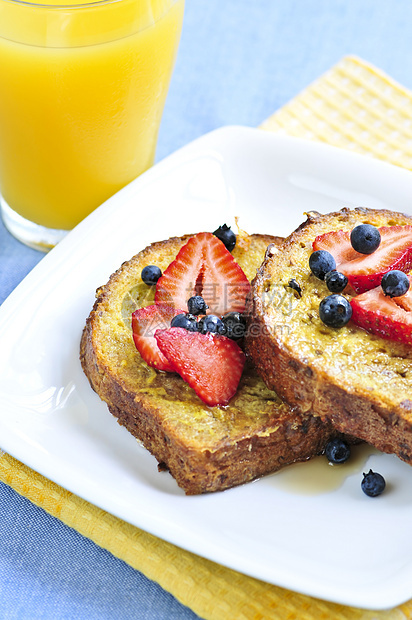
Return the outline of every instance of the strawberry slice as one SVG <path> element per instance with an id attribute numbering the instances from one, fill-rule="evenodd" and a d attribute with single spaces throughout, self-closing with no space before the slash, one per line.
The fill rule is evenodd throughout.
<path id="1" fill-rule="evenodd" d="M 235 342 L 226 337 L 211 333 L 203 334 L 174 327 L 166 330 L 159 330 L 155 332 L 155 338 L 161 351 L 180 375 L 194 390 L 199 397 L 209 406 L 226 405 L 236 392 L 242 373 L 245 361 L 245 355 Z"/>
<path id="2" fill-rule="evenodd" d="M 327 250 L 335 259 L 337 266 L 343 263 L 359 257 L 364 256 L 353 249 L 350 239 L 350 231 L 339 230 L 322 234 L 316 237 L 313 243 L 313 250 Z"/>
<path id="3" fill-rule="evenodd" d="M 381 287 L 378 287 L 353 298 L 350 303 L 352 307 L 352 321 L 359 326 L 374 334 L 378 335 L 386 339 L 398 341 L 411 345 L 412 343 L 412 294 L 408 293 L 402 297 L 392 298 L 384 295 Z"/>
<path id="4" fill-rule="evenodd" d="M 323 249 L 328 251 L 334 256 L 337 266 L 337 270 L 343 273 L 347 276 L 349 283 L 356 293 L 361 293 L 379 286 L 384 274 L 391 270 L 397 269 L 407 273 L 412 267 L 412 225 L 405 226 L 380 227 L 381 242 L 376 251 L 368 255 L 361 254 L 352 249 L 350 242 L 350 232 L 340 231 L 334 231 L 317 237 L 312 245 L 315 250 Z"/>
<path id="5" fill-rule="evenodd" d="M 182 247 L 174 260 L 163 273 L 156 286 L 155 303 L 164 303 L 179 308 L 186 308 L 188 299 L 195 295 L 201 295 L 209 307 L 208 313 L 223 315 L 229 312 L 243 312 L 250 285 L 244 273 L 220 240 L 211 233 L 205 232 L 191 237 L 186 244 Z"/>
<path id="6" fill-rule="evenodd" d="M 412 277 L 410 274 L 409 277 L 410 287 L 408 290 L 404 295 L 397 297 L 393 298 L 396 304 L 405 310 L 408 311 L 412 312 Z"/>
<path id="7" fill-rule="evenodd" d="M 133 339 L 136 347 L 143 359 L 148 365 L 160 370 L 171 372 L 175 371 L 174 367 L 163 354 L 158 347 L 154 335 L 156 330 L 169 328 L 173 317 L 182 311 L 163 304 L 153 305 L 138 309 L 132 315 L 132 323 Z"/>

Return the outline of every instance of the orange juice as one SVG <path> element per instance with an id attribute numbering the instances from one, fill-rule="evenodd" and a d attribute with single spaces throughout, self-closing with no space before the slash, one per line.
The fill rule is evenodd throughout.
<path id="1" fill-rule="evenodd" d="M 70 229 L 102 202 L 153 164 L 158 130 L 179 41 L 185 0 L 119 0 L 79 6 L 56 6 L 32 5 L 6 0 L 0 0 L 0 191 L 6 203 L 15 211 L 31 222 L 53 229 Z"/>

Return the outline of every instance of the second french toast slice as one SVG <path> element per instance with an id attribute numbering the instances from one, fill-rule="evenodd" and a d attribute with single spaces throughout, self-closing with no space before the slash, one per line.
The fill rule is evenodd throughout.
<path id="1" fill-rule="evenodd" d="M 304 413 L 311 411 L 332 423 L 337 430 L 359 438 L 388 453 L 394 453 L 407 462 L 412 464 L 412 345 L 371 333 L 357 325 L 352 319 L 340 328 L 326 325 L 320 318 L 319 305 L 330 293 L 325 282 L 310 271 L 309 258 L 317 246 L 332 232 L 344 242 L 350 232 L 361 223 L 378 227 L 405 227 L 405 236 L 409 234 L 412 218 L 406 215 L 385 210 L 351 209 L 345 208 L 338 212 L 324 215 L 309 213 L 305 222 L 278 247 L 274 246 L 269 252 L 253 283 L 248 309 L 251 320 L 247 348 L 267 386 L 274 390 L 292 406 Z M 279 290 L 285 290 L 293 279 L 300 292 L 288 304 L 279 303 Z M 366 270 L 366 277 L 351 279 L 358 288 L 361 279 L 363 289 L 378 285 L 375 281 L 368 282 L 369 275 Z M 341 294 L 350 302 L 361 292 L 348 288 Z M 342 245 L 336 250 L 342 254 Z M 343 261 L 354 258 L 349 255 Z"/>

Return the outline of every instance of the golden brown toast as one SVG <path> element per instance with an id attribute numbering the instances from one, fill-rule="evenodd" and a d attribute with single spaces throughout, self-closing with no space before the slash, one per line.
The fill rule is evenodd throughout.
<path id="1" fill-rule="evenodd" d="M 310 412 L 300 415 L 282 402 L 275 392 L 268 389 L 250 365 L 244 371 L 237 393 L 226 407 L 207 407 L 177 374 L 155 371 L 143 361 L 132 342 L 131 315 L 134 310 L 154 303 L 154 287 L 149 287 L 141 281 L 141 269 L 148 264 L 157 264 L 163 271 L 173 260 L 189 236 L 152 244 L 123 265 L 97 293 L 97 298 L 84 330 L 81 345 L 81 360 L 84 371 L 97 394 L 106 402 L 110 411 L 157 459 L 159 463 L 166 466 L 188 495 L 225 489 L 251 480 L 296 461 L 303 461 L 321 452 L 333 433 L 330 423 L 324 423 Z M 232 254 L 250 280 L 255 276 L 257 267 L 261 264 L 267 245 L 280 243 L 280 239 L 263 235 L 239 236 Z"/>
<path id="2" fill-rule="evenodd" d="M 371 210 L 358 208 L 325 215 L 309 213 L 306 221 L 280 245 L 269 248 L 264 262 L 254 280 L 248 306 L 250 326 L 246 347 L 269 389 L 273 389 L 293 407 L 297 407 L 303 413 L 311 411 L 332 423 L 337 430 L 364 440 L 385 452 L 394 453 L 407 462 L 412 463 L 412 347 L 373 335 L 350 322 L 340 329 L 325 326 L 319 318 L 319 303 L 329 292 L 324 281 L 317 279 L 309 269 L 309 259 L 315 237 L 329 231 L 350 230 L 360 223 L 368 223 L 378 227 L 412 224 L 412 218 L 402 214 L 383 210 Z M 288 285 L 291 279 L 296 280 L 301 290 L 301 297 L 293 295 Z M 289 291 L 288 302 L 280 301 L 280 291 Z"/>

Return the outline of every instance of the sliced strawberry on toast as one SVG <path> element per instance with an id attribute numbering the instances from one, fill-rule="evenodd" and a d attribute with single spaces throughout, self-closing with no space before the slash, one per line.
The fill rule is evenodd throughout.
<path id="1" fill-rule="evenodd" d="M 380 286 L 351 299 L 352 313 L 352 321 L 359 326 L 374 334 L 384 338 L 401 342 L 412 345 L 412 293 L 408 292 L 404 296 L 391 298 L 384 294 Z"/>
<path id="2" fill-rule="evenodd" d="M 356 293 L 361 293 L 379 286 L 384 274 L 391 270 L 398 270 L 408 273 L 412 267 L 412 225 L 380 227 L 381 242 L 378 248 L 371 254 L 366 255 L 356 252 L 352 247 L 350 241 L 350 232 L 335 231 L 316 237 L 313 246 L 314 250 L 324 249 L 328 251 L 334 256 L 337 266 L 337 270 L 347 276 L 349 283 Z"/>
<path id="3" fill-rule="evenodd" d="M 155 298 L 156 303 L 164 303 L 179 308 L 186 308 L 188 299 L 195 295 L 201 295 L 209 307 L 208 313 L 223 315 L 229 312 L 243 312 L 250 285 L 243 271 L 221 241 L 211 233 L 205 232 L 192 236 L 180 250 L 175 259 L 167 268 L 157 283 Z"/>
<path id="4" fill-rule="evenodd" d="M 412 276 L 410 275 L 407 277 L 409 278 L 410 286 L 408 290 L 404 295 L 397 297 L 393 298 L 398 306 L 409 312 L 412 312 Z"/>
<path id="5" fill-rule="evenodd" d="M 313 243 L 313 250 L 326 250 L 334 257 L 337 266 L 343 263 L 359 257 L 363 255 L 355 251 L 351 245 L 350 236 L 350 231 L 337 230 L 322 234 L 316 237 Z"/>
<path id="6" fill-rule="evenodd" d="M 236 392 L 243 370 L 246 356 L 235 342 L 226 337 L 211 333 L 203 334 L 173 327 L 169 329 L 155 331 L 155 337 L 159 348 L 174 368 L 204 402 L 210 406 L 226 405 Z"/>
<path id="7" fill-rule="evenodd" d="M 158 348 L 154 335 L 157 329 L 166 329 L 170 327 L 170 323 L 174 316 L 184 311 L 163 304 L 153 305 L 138 309 L 132 315 L 132 323 L 133 339 L 136 347 L 142 358 L 148 365 L 160 370 L 171 372 L 175 370 L 173 366 Z"/>

